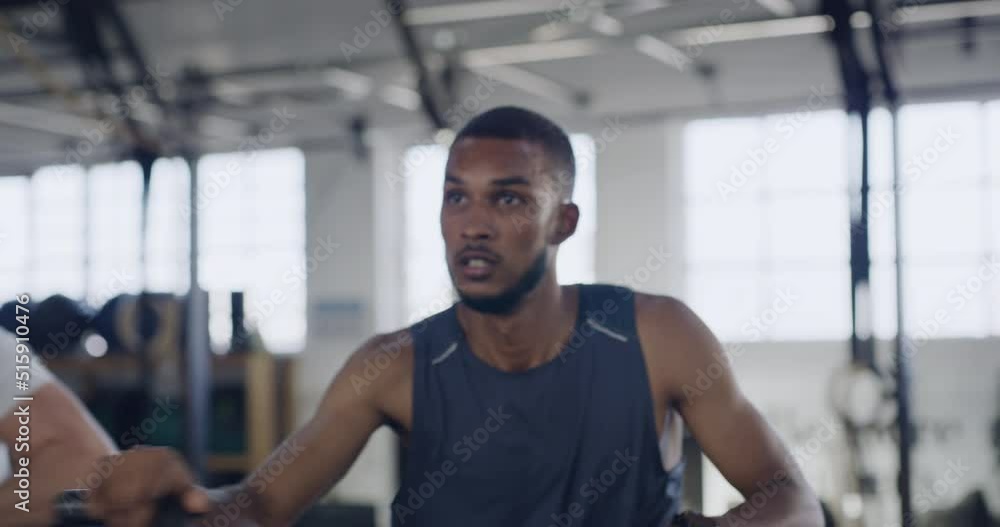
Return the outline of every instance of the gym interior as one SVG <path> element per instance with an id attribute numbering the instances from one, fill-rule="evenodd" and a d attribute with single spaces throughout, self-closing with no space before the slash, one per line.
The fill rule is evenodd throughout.
<path id="1" fill-rule="evenodd" d="M 18 333 L 19 306 L 30 310 L 31 351 L 84 405 L 120 449 L 156 444 L 176 448 L 207 486 L 244 479 L 311 416 L 351 352 L 372 335 L 404 327 L 448 308 L 456 299 L 446 265 L 439 215 L 449 147 L 463 124 L 488 109 L 515 105 L 546 115 L 569 133 L 575 156 L 579 225 L 557 253 L 559 283 L 608 283 L 677 298 L 699 315 L 718 338 L 742 391 L 779 435 L 827 510 L 829 526 L 998 525 L 1000 513 L 1000 0 L 362 0 L 1 0 L 0 15 L 0 298 L 6 347 Z M 347 473 L 298 524 L 388 527 L 407 452 L 391 429 L 380 428 Z M 718 516 L 743 500 L 686 433 L 683 506 Z M 709 389 L 717 372 L 709 369 L 691 389 Z M 940 520 L 973 508 L 982 520 Z"/>

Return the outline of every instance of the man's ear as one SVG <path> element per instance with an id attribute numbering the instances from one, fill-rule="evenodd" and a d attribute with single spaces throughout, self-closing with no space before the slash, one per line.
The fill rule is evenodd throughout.
<path id="1" fill-rule="evenodd" d="M 575 233 L 578 225 L 580 211 L 576 204 L 569 202 L 559 205 L 556 229 L 553 238 L 552 243 L 557 245 L 563 242 Z"/>

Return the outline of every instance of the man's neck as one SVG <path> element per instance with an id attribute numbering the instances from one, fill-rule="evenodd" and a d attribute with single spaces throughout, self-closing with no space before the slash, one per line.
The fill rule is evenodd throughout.
<path id="1" fill-rule="evenodd" d="M 514 312 L 508 315 L 495 315 L 480 313 L 460 303 L 458 307 L 458 316 L 472 351 L 483 360 L 497 368 L 506 371 L 523 371 L 543 364 L 556 356 L 572 330 L 578 309 L 579 296 L 577 288 L 559 286 L 554 279 L 545 278 L 534 290 L 524 297 Z"/>

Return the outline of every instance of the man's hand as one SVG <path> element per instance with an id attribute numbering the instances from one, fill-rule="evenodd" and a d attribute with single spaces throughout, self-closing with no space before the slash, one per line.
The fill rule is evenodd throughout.
<path id="1" fill-rule="evenodd" d="M 88 501 L 88 514 L 94 518 L 103 520 L 108 527 L 147 527 L 153 523 L 158 499 L 168 496 L 176 496 L 187 513 L 194 514 L 208 514 L 212 509 L 214 504 L 208 493 L 197 485 L 187 465 L 176 451 L 166 448 L 141 447 L 114 456 L 121 456 L 108 462 L 115 468 L 111 475 L 93 492 Z"/>

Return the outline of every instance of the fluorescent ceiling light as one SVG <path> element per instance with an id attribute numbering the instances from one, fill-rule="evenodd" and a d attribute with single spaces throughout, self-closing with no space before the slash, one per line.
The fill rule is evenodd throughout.
<path id="1" fill-rule="evenodd" d="M 977 17 L 1000 16 L 1000 1 L 994 0 L 981 0 L 977 1 L 953 2 L 940 4 L 911 6 L 898 8 L 893 15 L 893 21 L 898 20 L 905 24 L 960 19 L 970 17 Z"/>
<path id="2" fill-rule="evenodd" d="M 546 42 L 564 38 L 569 36 L 575 26 L 567 22 L 550 22 L 537 27 L 530 32 L 530 39 L 535 42 Z"/>
<path id="3" fill-rule="evenodd" d="M 407 23 L 413 25 L 430 25 L 538 14 L 559 11 L 566 0 L 495 0 L 491 1 L 455 3 L 446 5 L 408 8 L 405 12 L 404 18 Z"/>
<path id="4" fill-rule="evenodd" d="M 344 92 L 351 100 L 361 100 L 367 97 L 371 93 L 373 82 L 371 78 L 365 75 L 351 71 L 339 68 L 330 68 L 324 73 L 323 78 L 325 83 Z"/>
<path id="5" fill-rule="evenodd" d="M 389 104 L 411 111 L 418 111 L 421 105 L 421 101 L 419 93 L 412 89 L 393 85 L 386 85 L 381 90 L 380 95 L 383 101 Z"/>
<path id="6" fill-rule="evenodd" d="M 731 42 L 822 33 L 832 30 L 834 23 L 830 17 L 823 15 L 813 15 L 794 18 L 736 23 L 697 27 L 670 32 L 666 40 L 676 44 L 689 44 L 705 42 L 710 43 Z"/>
<path id="7" fill-rule="evenodd" d="M 573 91 L 557 82 L 538 74 L 517 67 L 506 65 L 498 65 L 487 68 L 476 68 L 483 74 L 505 84 L 532 94 L 572 106 L 576 103 L 576 97 Z"/>
<path id="8" fill-rule="evenodd" d="M 606 44 L 597 39 L 573 39 L 553 42 L 533 43 L 494 47 L 466 51 L 462 56 L 462 62 L 468 67 L 472 68 L 563 59 L 594 55 L 605 48 Z"/>
<path id="9" fill-rule="evenodd" d="M 793 17 L 796 13 L 796 9 L 794 4 L 789 0 L 756 0 L 759 5 L 760 5 L 775 15 L 781 17 Z"/>
<path id="10" fill-rule="evenodd" d="M 635 46 L 637 50 L 663 63 L 674 67 L 679 70 L 683 70 L 684 64 L 691 61 L 682 51 L 670 44 L 658 38 L 648 35 L 640 35 L 635 42 Z"/>
<path id="11" fill-rule="evenodd" d="M 624 27 L 621 21 L 604 13 L 596 13 L 591 20 L 591 26 L 595 31 L 608 36 L 621 36 L 624 32 Z"/>

